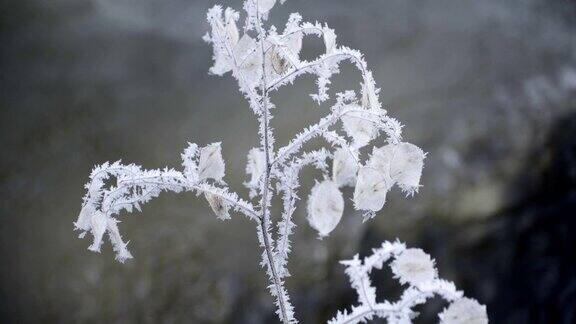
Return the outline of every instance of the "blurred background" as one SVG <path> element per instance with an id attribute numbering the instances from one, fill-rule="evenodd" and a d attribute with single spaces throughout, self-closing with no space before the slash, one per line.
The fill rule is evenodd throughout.
<path id="1" fill-rule="evenodd" d="M 124 264 L 116 263 L 108 244 L 100 255 L 86 251 L 90 241 L 77 239 L 72 224 L 80 210 L 83 187 L 94 164 L 117 159 L 151 168 L 180 166 L 180 154 L 188 140 L 202 145 L 222 140 L 229 184 L 244 196 L 246 152 L 258 144 L 255 121 L 231 76 L 220 78 L 208 75 L 212 51 L 200 38 L 209 30 L 204 16 L 215 0 L 3 0 L 0 18 L 0 323 L 276 323 L 263 272 L 258 264 L 260 253 L 253 225 L 240 216 L 223 223 L 215 218 L 205 201 L 190 194 L 165 194 L 143 207 L 143 212 L 122 216 L 121 230 L 129 241 L 134 259 Z M 453 281 L 470 296 L 487 305 L 491 323 L 576 323 L 576 2 L 569 0 L 360 0 L 290 0 L 272 11 L 272 22 L 281 28 L 290 12 L 299 11 L 305 20 L 326 22 L 337 31 L 339 43 L 362 50 L 382 90 L 381 99 L 389 112 L 405 124 L 404 138 L 428 151 L 420 194 L 406 200 L 400 192 L 393 192 L 382 212 L 365 224 L 349 206 L 341 223 L 329 238 L 320 241 L 306 222 L 304 202 L 295 213 L 297 229 L 287 285 L 302 323 L 321 323 L 357 299 L 338 260 L 366 254 L 383 241 L 398 238 L 435 256 L 442 277 Z M 326 113 L 326 107 L 317 107 L 307 95 L 314 91 L 313 78 L 306 78 L 272 96 L 278 107 L 273 123 L 280 146 L 294 134 Z M 397 298 L 399 287 L 385 269 L 373 275 L 380 297 Z M 334 91 L 353 88 L 360 78 L 349 65 L 334 81 Z M 417 323 L 432 323 L 445 304 L 437 299 L 422 309 Z M 324 46 L 316 40 L 304 41 L 304 57 L 311 58 Z M 305 172 L 301 197 L 307 197 L 315 172 Z M 241 0 L 223 2 L 239 10 Z M 351 191 L 347 189 L 345 199 L 350 202 Z"/>

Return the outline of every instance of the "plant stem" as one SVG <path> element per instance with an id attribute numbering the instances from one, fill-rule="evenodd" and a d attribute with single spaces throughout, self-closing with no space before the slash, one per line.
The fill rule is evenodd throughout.
<path id="1" fill-rule="evenodd" d="M 259 4 L 259 0 L 257 0 L 257 26 L 261 45 L 262 59 L 262 79 L 261 88 L 263 119 L 264 143 L 263 143 L 266 161 L 266 166 L 264 182 L 263 186 L 261 203 L 262 217 L 260 220 L 261 231 L 263 236 L 264 247 L 266 251 L 266 255 L 268 260 L 268 266 L 271 273 L 276 292 L 276 296 L 280 310 L 280 319 L 285 324 L 289 324 L 282 286 L 276 270 L 276 266 L 273 254 L 273 248 L 270 239 L 270 234 L 268 229 L 269 217 L 268 206 L 269 198 L 270 174 L 271 170 L 269 136 L 269 113 L 267 104 L 268 100 L 267 95 L 266 72 L 264 40 L 265 36 L 260 25 Z"/>

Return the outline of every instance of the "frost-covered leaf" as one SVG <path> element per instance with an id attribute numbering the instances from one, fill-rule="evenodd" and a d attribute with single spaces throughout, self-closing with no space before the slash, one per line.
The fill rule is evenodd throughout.
<path id="1" fill-rule="evenodd" d="M 392 180 L 381 171 L 368 166 L 364 166 L 359 169 L 357 182 L 354 193 L 354 205 L 357 210 L 379 211 L 385 204 L 387 193 L 393 184 Z"/>
<path id="2" fill-rule="evenodd" d="M 412 248 L 404 250 L 392 263 L 391 268 L 395 277 L 403 284 L 408 283 L 415 286 L 419 286 L 425 283 L 433 280 L 437 278 L 437 272 L 435 268 L 434 261 L 421 249 Z"/>
<path id="3" fill-rule="evenodd" d="M 229 204 L 221 197 L 207 192 L 206 191 L 205 196 L 211 208 L 216 215 L 218 219 L 223 220 L 231 219 L 230 218 L 229 210 L 230 208 Z"/>
<path id="4" fill-rule="evenodd" d="M 320 237 L 326 236 L 336 227 L 340 220 L 344 209 L 344 201 L 342 195 L 337 186 L 333 181 L 325 180 L 319 183 L 316 183 L 311 192 L 308 203 L 308 220 L 310 225 L 319 232 Z"/>
<path id="5" fill-rule="evenodd" d="M 197 166 L 198 146 L 193 143 L 188 143 L 188 146 L 181 155 L 183 163 L 184 170 L 184 174 L 187 178 L 192 180 L 196 180 L 198 176 L 197 170 Z"/>
<path id="6" fill-rule="evenodd" d="M 356 255 L 351 259 L 339 262 L 346 266 L 346 272 L 352 286 L 358 295 L 358 305 L 352 306 L 351 311 L 338 311 L 335 317 L 328 322 L 332 324 L 340 324 L 361 323 L 377 318 L 385 319 L 386 323 L 409 324 L 420 314 L 413 309 L 436 295 L 452 303 L 440 316 L 441 324 L 488 324 L 485 307 L 472 300 L 462 297 L 462 292 L 457 290 L 453 283 L 442 279 L 438 279 L 433 260 L 420 249 L 406 249 L 405 244 L 397 242 L 385 242 L 378 248 L 373 250 L 373 254 L 366 257 L 362 260 Z M 372 286 L 369 276 L 373 269 L 382 269 L 383 265 L 392 259 L 389 265 L 396 278 L 399 278 L 405 288 L 397 302 L 376 297 L 376 289 Z M 378 303 L 378 299 L 384 301 Z"/>
<path id="7" fill-rule="evenodd" d="M 80 230 L 85 232 L 86 231 L 90 230 L 91 226 L 91 219 L 94 212 L 94 208 L 89 204 L 85 204 L 82 208 L 76 222 L 74 223 L 75 229 Z"/>
<path id="8" fill-rule="evenodd" d="M 291 66 L 289 62 L 277 51 L 275 46 L 275 48 L 274 49 L 268 52 L 267 59 L 270 65 L 272 71 L 278 75 L 281 75 L 285 73 L 290 67 Z"/>
<path id="9" fill-rule="evenodd" d="M 299 31 L 299 25 L 302 19 L 301 15 L 297 13 L 291 13 L 284 29 L 283 35 L 287 35 L 283 39 L 288 51 L 292 54 L 297 58 L 302 48 L 302 43 L 303 33 Z"/>
<path id="10" fill-rule="evenodd" d="M 236 22 L 239 18 L 239 14 L 233 10 L 229 8 L 227 8 L 225 12 L 225 32 L 231 46 L 235 46 L 237 43 L 239 39 L 239 33 Z"/>
<path id="11" fill-rule="evenodd" d="M 463 297 L 450 304 L 443 312 L 439 314 L 440 322 L 442 324 L 488 324 L 488 318 L 486 308 L 486 306 L 479 304 L 476 300 L 464 297 Z"/>
<path id="12" fill-rule="evenodd" d="M 268 14 L 275 4 L 276 0 L 244 0 L 244 8 L 246 12 L 246 20 L 245 29 L 248 30 L 258 29 L 257 27 L 264 21 L 268 19 Z"/>
<path id="13" fill-rule="evenodd" d="M 424 162 L 425 154 L 419 147 L 409 143 L 399 143 L 396 152 L 396 164 L 403 166 L 398 168 L 398 170 L 394 176 L 396 182 L 405 193 L 412 194 L 418 190 Z"/>
<path id="14" fill-rule="evenodd" d="M 372 85 L 365 82 L 362 85 L 362 96 L 361 103 L 363 108 L 368 109 L 373 109 L 378 107 L 378 97 L 377 92 L 373 85 Z"/>
<path id="15" fill-rule="evenodd" d="M 262 14 L 268 13 L 274 6 L 276 2 L 276 0 L 253 0 L 256 1 L 259 5 L 259 9 Z"/>
<path id="16" fill-rule="evenodd" d="M 217 75 L 222 75 L 232 70 L 232 61 L 228 55 L 228 54 L 223 51 L 221 51 L 214 54 L 214 64 L 210 69 L 210 73 Z"/>
<path id="17" fill-rule="evenodd" d="M 105 234 L 107 226 L 108 218 L 105 214 L 100 211 L 95 211 L 92 215 L 90 221 L 91 231 L 94 238 L 93 244 L 88 249 L 95 252 L 100 252 L 100 248 L 102 243 L 103 235 Z"/>
<path id="18" fill-rule="evenodd" d="M 256 46 L 256 40 L 246 34 L 244 34 L 236 45 L 235 52 L 236 57 L 240 66 L 239 66 L 246 79 L 247 83 L 253 86 L 257 86 L 262 73 L 262 56 L 260 51 L 254 49 Z"/>
<path id="19" fill-rule="evenodd" d="M 113 249 L 116 253 L 116 260 L 122 263 L 126 260 L 132 258 L 131 254 L 127 248 L 127 244 L 122 239 L 121 235 L 117 226 L 118 220 L 108 219 L 107 228 L 112 245 Z"/>
<path id="20" fill-rule="evenodd" d="M 326 50 L 326 54 L 330 54 L 335 50 L 336 46 L 336 35 L 333 29 L 327 28 L 326 26 L 323 31 L 323 37 Z"/>
<path id="21" fill-rule="evenodd" d="M 201 149 L 198 168 L 199 178 L 201 180 L 212 178 L 218 181 L 221 181 L 225 174 L 225 166 L 224 161 L 222 157 L 221 150 L 221 143 L 217 142 L 206 146 Z"/>
<path id="22" fill-rule="evenodd" d="M 246 184 L 249 189 L 255 189 L 259 187 L 259 181 L 261 177 L 264 173 L 266 169 L 266 158 L 265 153 L 262 149 L 258 148 L 252 148 L 249 152 L 247 158 L 246 173 L 252 176 L 251 177 L 250 181 Z M 251 194 L 254 195 L 254 193 Z"/>
<path id="23" fill-rule="evenodd" d="M 358 114 L 349 114 L 342 117 L 343 127 L 345 131 L 350 137 L 354 139 L 355 143 L 358 147 L 362 147 L 368 144 L 371 140 L 375 138 L 378 134 L 377 129 L 372 121 Z M 361 107 L 356 105 L 349 106 L 353 109 L 361 109 Z"/>
<path id="24" fill-rule="evenodd" d="M 204 36 L 205 40 L 214 43 L 213 51 L 214 64 L 210 69 L 210 73 L 217 75 L 222 75 L 230 71 L 233 67 L 233 61 L 230 56 L 229 49 L 234 47 L 238 40 L 238 31 L 236 25 L 236 20 L 240 17 L 238 13 L 231 9 L 227 8 L 224 15 L 224 20 L 222 17 L 222 9 L 220 6 L 216 5 L 208 11 L 207 17 L 211 25 L 211 34 Z"/>
<path id="25" fill-rule="evenodd" d="M 421 149 L 414 145 L 409 143 L 400 143 L 398 144 L 389 144 L 379 148 L 375 148 L 368 164 L 371 167 L 387 174 L 402 190 L 408 194 L 412 194 L 418 191 L 420 179 L 422 171 L 425 154 Z"/>
<path id="26" fill-rule="evenodd" d="M 349 150 L 344 148 L 339 148 L 334 154 L 332 174 L 332 178 L 336 183 L 340 187 L 348 185 L 353 186 L 356 181 L 358 169 L 358 164 L 355 158 Z"/>

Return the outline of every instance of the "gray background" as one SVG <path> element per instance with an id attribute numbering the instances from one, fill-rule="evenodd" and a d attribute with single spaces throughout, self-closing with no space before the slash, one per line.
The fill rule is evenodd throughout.
<path id="1" fill-rule="evenodd" d="M 180 154 L 188 141 L 204 144 L 222 140 L 228 183 L 246 197 L 243 185 L 247 151 L 257 145 L 256 122 L 231 77 L 210 77 L 211 48 L 200 39 L 208 30 L 204 14 L 216 1 L 170 0 L 4 0 L 1 13 L 0 130 L 0 316 L 5 322 L 218 323 L 247 323 L 274 322 L 273 307 L 265 287 L 265 275 L 258 265 L 260 252 L 252 224 L 240 216 L 224 223 L 214 217 L 205 202 L 191 194 L 164 194 L 145 206 L 142 213 L 123 215 L 120 226 L 136 258 L 123 265 L 115 263 L 108 245 L 99 256 L 86 250 L 90 241 L 77 239 L 72 224 L 80 209 L 83 187 L 94 164 L 117 159 L 151 168 L 180 165 Z M 290 12 L 299 11 L 305 20 L 326 22 L 337 31 L 339 43 L 362 50 L 382 90 L 380 98 L 390 113 L 405 124 L 404 138 L 428 151 L 420 194 L 406 200 L 400 192 L 393 193 L 377 218 L 365 224 L 350 208 L 331 237 L 320 241 L 305 221 L 305 207 L 295 213 L 297 228 L 288 284 L 302 323 L 322 322 L 356 299 L 337 261 L 368 250 L 384 240 L 399 238 L 429 251 L 436 259 L 442 276 L 454 281 L 487 306 L 496 323 L 525 322 L 536 319 L 522 309 L 508 312 L 493 304 L 502 298 L 496 277 L 513 262 L 490 237 L 499 230 L 507 212 L 526 202 L 533 182 L 517 182 L 539 173 L 542 166 L 532 164 L 535 150 L 544 147 L 558 120 L 576 113 L 576 6 L 573 1 L 508 0 L 463 1 L 459 0 L 290 0 L 272 10 L 272 22 L 281 28 Z M 273 123 L 279 144 L 286 143 L 294 133 L 326 113 L 326 107 L 317 108 L 307 94 L 314 91 L 312 78 L 306 78 L 272 96 L 278 107 Z M 335 91 L 353 87 L 360 80 L 349 65 L 334 82 Z M 433 322 L 433 313 L 445 305 L 436 301 L 424 311 L 422 322 Z M 321 50 L 321 43 L 306 40 L 304 56 L 310 58 Z M 306 197 L 316 173 L 306 171 L 301 196 Z M 378 293 L 394 297 L 399 287 L 389 284 Z M 390 273 L 383 272 L 376 280 L 390 282 Z M 223 3 L 240 9 L 241 1 L 227 1 Z"/>

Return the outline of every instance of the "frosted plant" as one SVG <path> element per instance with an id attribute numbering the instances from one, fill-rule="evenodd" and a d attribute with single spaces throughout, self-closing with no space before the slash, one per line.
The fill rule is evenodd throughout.
<path id="1" fill-rule="evenodd" d="M 359 305 L 352 307 L 351 311 L 339 311 L 329 324 L 356 323 L 365 322 L 374 318 L 385 318 L 387 322 L 401 324 L 408 323 L 419 314 L 411 309 L 425 302 L 436 294 L 451 304 L 439 315 L 441 324 L 487 324 L 488 320 L 485 306 L 481 305 L 475 300 L 463 297 L 462 292 L 457 290 L 452 282 L 439 279 L 434 263 L 428 254 L 419 249 L 411 248 L 407 249 L 404 244 L 397 242 L 384 242 L 381 247 L 373 250 L 373 254 L 361 260 L 356 254 L 353 259 L 340 262 L 346 266 L 346 271 L 352 286 L 357 292 Z M 385 263 L 393 259 L 390 266 L 395 278 L 406 287 L 399 300 L 395 302 L 386 301 L 377 303 L 376 296 L 376 289 L 372 286 L 369 274 L 374 269 L 382 269 Z"/>
<path id="2" fill-rule="evenodd" d="M 207 18 L 211 28 L 203 39 L 214 47 L 214 64 L 209 70 L 212 74 L 221 75 L 231 72 L 259 123 L 260 146 L 248 152 L 246 171 L 250 178 L 246 183 L 249 199 L 243 199 L 229 190 L 224 180 L 225 166 L 219 142 L 200 147 L 190 142 L 182 154 L 182 169 L 147 170 L 134 164 L 106 163 L 95 167 L 90 176 L 79 217 L 74 224 L 82 238 L 89 232 L 94 238 L 89 250 L 100 251 L 104 235 L 108 235 L 119 262 L 133 258 L 119 232 L 117 218 L 122 211 L 131 212 L 164 191 L 191 192 L 204 197 L 218 219 L 225 220 L 231 218 L 231 212 L 242 214 L 255 223 L 262 252 L 262 262 L 270 281 L 269 290 L 274 298 L 279 319 L 285 324 L 297 322 L 284 282 L 289 275 L 287 266 L 291 247 L 291 238 L 295 225 L 292 218 L 298 200 L 299 172 L 308 165 L 317 168 L 324 175 L 311 191 L 307 206 L 309 224 L 322 237 L 329 235 L 339 223 L 344 210 L 344 201 L 340 187 L 354 186 L 354 207 L 363 213 L 365 220 L 375 216 L 385 203 L 387 192 L 396 185 L 409 196 L 418 191 L 425 153 L 416 146 L 403 142 L 401 136 L 401 124 L 386 114 L 379 101 L 379 90 L 360 52 L 337 44 L 335 32 L 326 25 L 304 22 L 298 13 L 291 14 L 282 32 L 273 26 L 264 28 L 269 12 L 276 5 L 276 0 L 245 0 L 243 29 L 238 28 L 240 13 L 230 8 L 222 9 L 218 4 L 208 11 Z M 408 323 L 415 314 L 410 307 L 422 302 L 433 293 L 441 293 L 448 301 L 458 300 L 440 315 L 444 323 L 459 323 L 482 313 L 474 302 L 463 300 L 451 284 L 437 279 L 432 260 L 420 250 L 405 250 L 403 245 L 386 243 L 362 264 L 357 258 L 346 262 L 353 287 L 360 291 L 360 306 L 353 308 L 351 313 L 339 313 L 333 323 L 357 322 L 383 315 L 392 322 Z M 319 103 L 330 101 L 330 78 L 339 72 L 339 63 L 350 61 L 360 73 L 359 96 L 352 89 L 336 94 L 327 115 L 303 130 L 284 146 L 276 148 L 273 129 L 270 124 L 275 107 L 268 96 L 304 74 L 316 75 L 317 90 L 310 98 Z M 368 272 L 391 257 L 395 258 L 392 268 L 402 283 L 409 285 L 400 303 L 375 303 L 374 289 L 369 286 Z M 311 61 L 301 60 L 302 39 L 306 36 L 315 36 L 324 40 L 325 52 Z M 303 152 L 304 145 L 313 138 L 322 138 L 328 143 L 328 148 Z M 369 158 L 362 158 L 361 150 L 366 150 L 369 144 L 384 133 L 387 145 L 373 148 Z M 273 195 L 282 196 L 282 214 L 272 218 L 270 206 Z"/>

